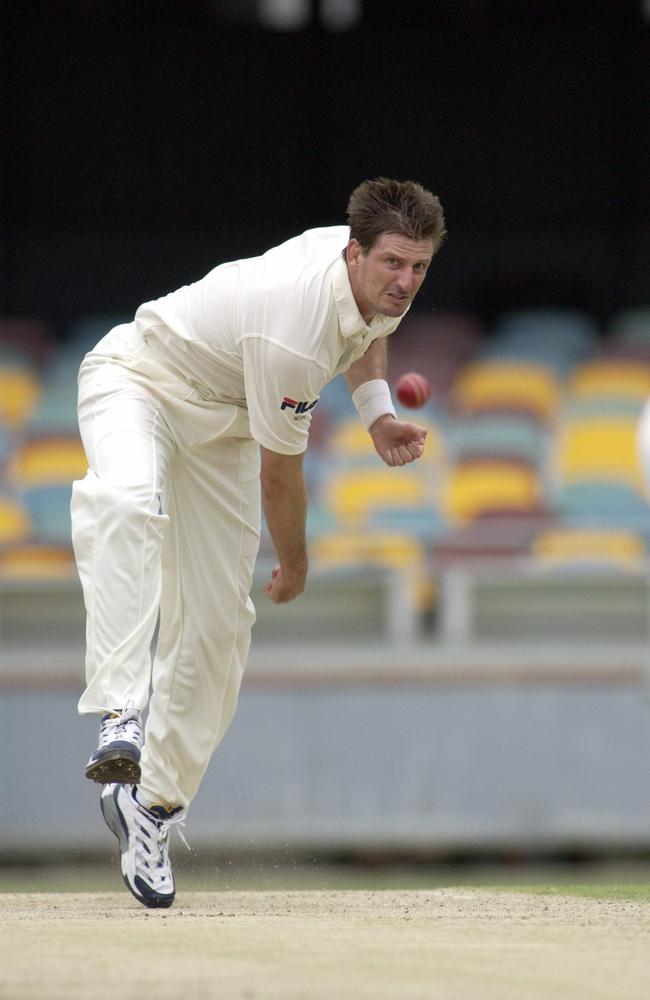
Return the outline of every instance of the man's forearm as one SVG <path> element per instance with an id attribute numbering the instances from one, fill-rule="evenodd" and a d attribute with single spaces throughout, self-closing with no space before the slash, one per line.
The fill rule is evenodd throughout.
<path id="1" fill-rule="evenodd" d="M 281 567 L 285 573 L 300 572 L 306 570 L 307 556 L 305 530 L 307 503 L 306 487 L 303 482 L 292 487 L 285 483 L 278 487 L 262 488 L 262 499 L 266 521 Z"/>
<path id="2" fill-rule="evenodd" d="M 305 529 L 307 508 L 307 493 L 302 470 L 302 456 L 284 456 L 262 449 L 261 489 L 263 506 L 267 524 L 279 561 L 279 575 L 270 586 L 279 601 L 290 600 L 304 589 L 308 566 Z"/>
<path id="3" fill-rule="evenodd" d="M 363 383 L 375 379 L 386 379 L 387 371 L 387 349 L 386 338 L 380 338 L 372 343 L 364 355 L 352 364 L 344 376 L 351 394 Z"/>

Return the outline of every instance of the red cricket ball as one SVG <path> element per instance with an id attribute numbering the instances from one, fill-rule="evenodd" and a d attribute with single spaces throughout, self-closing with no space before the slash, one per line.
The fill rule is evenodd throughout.
<path id="1" fill-rule="evenodd" d="M 422 375 L 416 372 L 409 372 L 400 376 L 396 383 L 395 389 L 398 400 L 404 406 L 410 408 L 418 408 L 424 405 L 431 395 L 431 386 L 428 380 Z"/>

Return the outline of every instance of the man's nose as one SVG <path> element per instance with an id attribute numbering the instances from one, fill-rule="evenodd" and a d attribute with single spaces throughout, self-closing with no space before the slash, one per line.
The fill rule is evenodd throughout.
<path id="1" fill-rule="evenodd" d="M 409 293 L 413 290 L 415 281 L 415 276 L 412 268 L 406 267 L 400 270 L 398 281 L 400 289 L 403 293 Z"/>

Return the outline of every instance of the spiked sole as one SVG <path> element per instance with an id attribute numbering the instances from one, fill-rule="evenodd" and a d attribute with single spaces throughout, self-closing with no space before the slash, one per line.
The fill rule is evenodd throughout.
<path id="1" fill-rule="evenodd" d="M 113 795 L 102 794 L 100 801 L 100 806 L 103 817 L 109 829 L 118 840 L 121 855 L 128 849 L 128 838 L 127 825 Z M 155 893 L 146 896 L 138 892 L 130 883 L 126 876 L 122 874 L 124 884 L 131 893 L 140 903 L 149 908 L 169 908 L 175 900 L 175 893 L 170 895 L 163 895 Z M 140 881 L 139 876 L 136 876 L 136 882 Z"/>
<path id="2" fill-rule="evenodd" d="M 122 784 L 139 784 L 141 777 L 141 770 L 139 762 L 133 758 L 124 755 L 123 751 L 118 751 L 107 755 L 96 761 L 89 762 L 85 770 L 85 776 L 92 781 L 103 784 L 115 783 Z"/>

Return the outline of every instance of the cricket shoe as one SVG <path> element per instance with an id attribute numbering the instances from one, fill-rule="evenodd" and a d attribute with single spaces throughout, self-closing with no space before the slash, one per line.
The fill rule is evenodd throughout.
<path id="1" fill-rule="evenodd" d="M 140 760 L 143 737 L 140 714 L 132 702 L 128 702 L 123 710 L 107 714 L 102 717 L 98 749 L 92 754 L 85 768 L 85 776 L 98 783 L 122 783 L 137 784 L 141 777 Z"/>
<path id="2" fill-rule="evenodd" d="M 135 786 L 119 784 L 108 784 L 102 790 L 100 804 L 105 823 L 118 839 L 121 857 L 121 871 L 125 884 L 138 901 L 150 908 L 165 908 L 171 906 L 175 897 L 175 887 L 169 855 L 169 832 L 172 824 L 184 822 L 184 813 L 181 807 L 171 808 L 160 805 L 145 807 L 137 799 Z"/>

